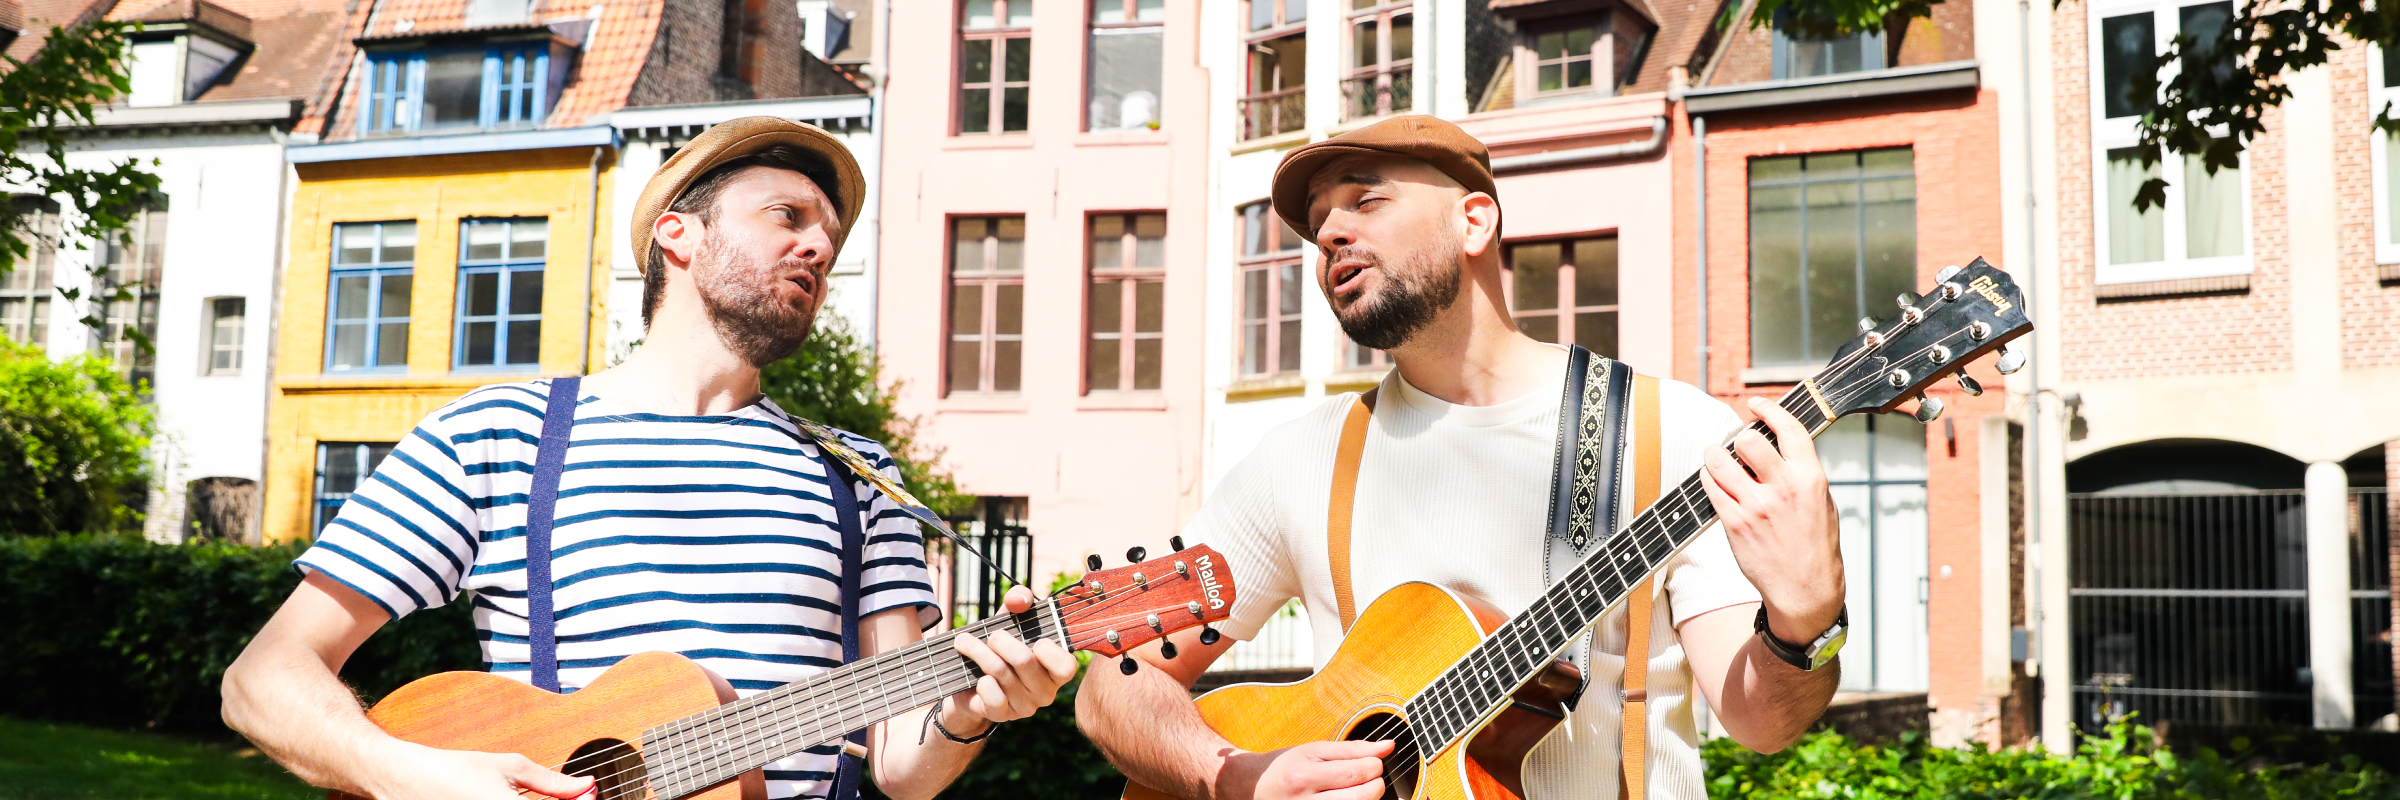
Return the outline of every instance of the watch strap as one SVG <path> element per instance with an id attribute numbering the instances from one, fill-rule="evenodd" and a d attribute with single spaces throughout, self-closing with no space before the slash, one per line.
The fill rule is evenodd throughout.
<path id="1" fill-rule="evenodd" d="M 1814 671 L 1817 667 L 1812 652 L 1834 632 L 1847 627 L 1847 611 L 1845 605 L 1833 625 L 1809 643 L 1796 645 L 1782 641 L 1773 632 L 1769 624 L 1767 612 L 1762 602 L 1756 616 L 1754 626 L 1757 633 L 1770 653 L 1779 659 L 1803 671 Z"/>

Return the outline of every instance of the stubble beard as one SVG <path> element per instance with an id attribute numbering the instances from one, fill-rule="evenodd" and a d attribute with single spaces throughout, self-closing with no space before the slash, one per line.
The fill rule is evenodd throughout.
<path id="1" fill-rule="evenodd" d="M 816 308 L 799 308 L 777 297 L 771 288 L 800 263 L 783 261 L 768 267 L 728 243 L 712 230 L 702 242 L 703 264 L 714 263 L 695 272 L 695 285 L 720 343 L 756 369 L 796 353 L 812 330 Z M 826 288 L 820 279 L 816 291 L 821 295 Z"/>
<path id="2" fill-rule="evenodd" d="M 1364 289 L 1334 298 L 1334 309 L 1341 328 L 1356 344 L 1376 350 L 1391 350 L 1402 345 L 1456 302 L 1461 290 L 1463 258 L 1454 253 L 1446 256 L 1429 248 L 1410 251 L 1397 271 L 1387 268 L 1380 256 L 1368 251 L 1342 247 L 1332 256 L 1335 262 L 1354 257 L 1364 261 L 1381 277 L 1381 287 L 1370 296 Z"/>

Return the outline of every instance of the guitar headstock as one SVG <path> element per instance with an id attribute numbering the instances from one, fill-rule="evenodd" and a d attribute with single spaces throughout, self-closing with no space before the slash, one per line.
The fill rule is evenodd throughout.
<path id="1" fill-rule="evenodd" d="M 1944 268 L 1931 292 L 1919 298 L 1901 297 L 1901 314 L 1879 325 L 1863 325 L 1861 335 L 1835 352 L 1830 366 L 1813 379 L 1814 390 L 1827 411 L 1827 421 L 1852 413 L 1879 413 L 1893 411 L 1909 398 L 1920 398 L 1919 417 L 1928 421 L 1940 411 L 1939 403 L 1921 395 L 1941 378 L 1962 371 L 1966 363 L 2032 330 L 2020 291 L 2009 275 L 1978 258 L 1965 267 Z M 2004 374 L 2014 372 L 2025 363 L 2020 351 L 2002 354 L 1998 368 Z M 1980 394 L 1982 389 L 1962 373 L 1958 379 L 1970 394 Z"/>
<path id="2" fill-rule="evenodd" d="M 1119 568 L 1089 570 L 1079 582 L 1052 595 L 1072 648 L 1114 657 L 1173 632 L 1229 618 L 1236 593 L 1234 579 L 1222 555 L 1203 544 Z M 1128 560 L 1139 560 L 1142 551 L 1136 547 Z M 1216 639 L 1212 630 L 1203 639 L 1212 643 Z"/>

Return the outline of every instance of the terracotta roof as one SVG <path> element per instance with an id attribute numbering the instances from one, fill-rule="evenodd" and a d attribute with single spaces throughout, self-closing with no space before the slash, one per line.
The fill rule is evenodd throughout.
<path id="1" fill-rule="evenodd" d="M 1667 88 L 1670 69 L 1694 60 L 1695 50 L 1714 44 L 1715 37 L 1711 36 L 1716 17 L 1727 2 L 1739 0 L 1650 0 L 1650 6 L 1660 26 L 1635 82 L 1629 89 L 1629 93 L 1663 91 Z"/>
<path id="2" fill-rule="evenodd" d="M 650 52 L 664 0 L 539 0 L 531 16 L 533 23 L 586 18 L 593 6 L 601 8 L 601 16 L 542 127 L 549 128 L 584 127 L 594 117 L 623 107 Z M 465 30 L 466 0 L 360 0 L 351 12 L 346 34 L 338 48 L 341 74 L 327 81 L 325 95 L 340 98 L 338 109 L 313 109 L 298 130 L 321 132 L 326 141 L 355 138 L 357 101 L 348 86 L 358 50 L 352 40 L 381 38 L 397 33 L 417 34 Z"/>
<path id="3" fill-rule="evenodd" d="M 349 0 L 59 0 L 24 0 L 27 22 L 40 33 L 24 36 L 7 48 L 7 55 L 23 61 L 36 55 L 51 28 L 97 18 L 158 22 L 194 20 L 248 40 L 253 46 L 248 55 L 237 62 L 234 70 L 195 98 L 195 102 L 295 98 L 309 98 L 337 65 L 329 60 Z"/>
<path id="4" fill-rule="evenodd" d="M 19 37 L 4 50 L 6 56 L 22 61 L 31 59 L 40 49 L 52 28 L 94 18 L 106 12 L 113 0 L 22 0 L 22 14 L 26 34 Z"/>
<path id="5" fill-rule="evenodd" d="M 25 28 L 24 11 L 22 5 L 15 0 L 0 0 L 0 28 L 12 32 L 21 31 Z"/>

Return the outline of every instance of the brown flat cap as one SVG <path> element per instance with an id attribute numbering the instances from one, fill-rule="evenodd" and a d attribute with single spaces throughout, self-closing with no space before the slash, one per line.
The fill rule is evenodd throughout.
<path id="1" fill-rule="evenodd" d="M 1309 183 L 1326 165 L 1343 156 L 1365 154 L 1390 154 L 1422 160 L 1459 183 L 1469 192 L 1482 192 L 1497 200 L 1497 190 L 1489 165 L 1488 150 L 1482 142 L 1448 121 L 1424 114 L 1394 117 L 1332 138 L 1304 145 L 1288 152 L 1273 177 L 1271 198 L 1275 210 L 1295 231 L 1315 244 L 1315 233 L 1309 224 Z"/>
<path id="2" fill-rule="evenodd" d="M 718 166 L 777 145 L 789 145 L 822 158 L 833 171 L 836 186 L 819 188 L 831 190 L 841 225 L 833 245 L 837 254 L 860 214 L 866 189 L 864 178 L 853 155 L 841 141 L 819 127 L 775 117 L 753 116 L 731 120 L 714 126 L 695 138 L 664 162 L 645 187 L 636 204 L 630 232 L 637 269 L 646 272 L 650 262 L 653 229 L 657 219 L 695 181 Z"/>

